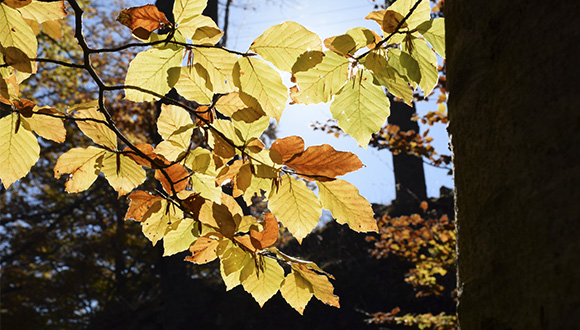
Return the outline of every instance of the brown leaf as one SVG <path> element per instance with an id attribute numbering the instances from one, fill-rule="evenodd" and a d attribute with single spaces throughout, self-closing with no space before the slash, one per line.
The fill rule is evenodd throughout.
<path id="1" fill-rule="evenodd" d="M 210 233 L 206 235 L 198 238 L 194 244 L 190 248 L 190 252 L 192 252 L 194 256 L 186 256 L 185 260 L 198 264 L 202 264 L 209 263 L 217 258 L 216 250 L 219 243 L 219 239 L 209 237 L 219 235 L 218 233 Z"/>
<path id="2" fill-rule="evenodd" d="M 242 247 L 248 250 L 249 251 L 254 252 L 258 249 L 253 244 L 252 240 L 250 236 L 245 235 L 243 236 L 238 236 L 234 237 L 234 240 L 239 243 Z"/>
<path id="3" fill-rule="evenodd" d="M 134 160 L 136 163 L 142 166 L 146 166 L 152 168 L 156 168 L 155 164 L 153 164 L 148 160 L 138 155 L 136 155 L 132 149 L 127 146 L 124 150 L 127 156 Z M 134 146 L 150 158 L 154 160 L 159 156 L 155 154 L 153 146 L 149 144 L 145 143 L 139 143 Z"/>
<path id="4" fill-rule="evenodd" d="M 176 193 L 187 188 L 189 181 L 189 174 L 182 164 L 177 163 L 165 168 L 164 171 L 169 175 L 169 180 L 159 169 L 155 171 L 155 178 L 161 182 L 164 189 L 167 193 L 172 194 L 171 184 L 172 182 Z"/>
<path id="5" fill-rule="evenodd" d="M 6 63 L 11 66 L 18 71 L 29 73 L 34 73 L 35 66 L 33 66 L 28 55 L 18 48 L 14 47 L 8 47 L 1 50 L 4 55 L 4 59 Z"/>
<path id="6" fill-rule="evenodd" d="M 36 105 L 36 104 L 31 101 L 27 99 L 21 98 L 21 99 L 14 102 L 14 105 L 17 110 L 26 118 L 30 118 L 33 114 L 33 110 Z"/>
<path id="7" fill-rule="evenodd" d="M 144 191 L 135 191 L 127 197 L 131 201 L 128 209 L 124 219 L 126 220 L 131 219 L 138 221 L 142 221 L 145 214 L 155 202 L 162 200 L 162 198 L 157 196 L 152 195 Z"/>
<path id="8" fill-rule="evenodd" d="M 270 212 L 265 214 L 265 226 L 264 230 L 259 232 L 255 230 L 250 230 L 250 235 L 252 244 L 258 249 L 264 249 L 272 245 L 276 242 L 278 238 L 279 230 L 278 222 L 274 215 Z"/>
<path id="9" fill-rule="evenodd" d="M 311 181 L 315 179 L 333 178 L 357 170 L 363 166 L 363 165 L 356 155 L 350 152 L 345 152 L 337 151 L 329 145 L 326 144 L 318 146 L 311 146 L 302 153 L 285 162 L 285 164 L 295 170 L 299 176 Z"/>
<path id="10" fill-rule="evenodd" d="M 155 30 L 170 24 L 163 13 L 159 11 L 155 5 L 149 4 L 141 7 L 134 7 L 122 10 L 117 18 L 117 21 L 131 29 L 134 35 L 142 39 L 147 39 L 151 33 Z"/>
<path id="11" fill-rule="evenodd" d="M 213 123 L 215 116 L 213 109 L 211 109 L 207 106 L 201 105 L 203 106 L 199 106 L 196 110 L 196 115 L 197 119 L 195 124 L 198 126 L 201 126 Z"/>
<path id="12" fill-rule="evenodd" d="M 282 157 L 282 161 L 285 163 L 291 159 L 295 156 L 303 152 L 305 147 L 304 142 L 302 138 L 298 136 L 289 136 L 289 137 L 278 139 L 271 145 L 271 150 L 275 150 L 279 152 Z"/>
<path id="13" fill-rule="evenodd" d="M 184 199 L 182 203 L 186 210 L 191 213 L 196 221 L 199 221 L 199 216 L 201 208 L 204 204 L 206 200 L 197 193 L 193 193 Z"/>
<path id="14" fill-rule="evenodd" d="M 17 9 L 25 6 L 31 3 L 33 1 L 31 0 L 4 0 L 3 3 L 4 4 L 12 8 Z"/>

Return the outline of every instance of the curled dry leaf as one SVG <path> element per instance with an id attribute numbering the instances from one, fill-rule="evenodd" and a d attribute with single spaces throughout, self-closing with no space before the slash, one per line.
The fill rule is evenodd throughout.
<path id="1" fill-rule="evenodd" d="M 117 21 L 131 29 L 134 35 L 142 39 L 147 39 L 151 33 L 155 30 L 170 24 L 163 13 L 159 11 L 155 5 L 149 4 L 141 7 L 134 7 L 122 10 L 117 18 Z"/>
<path id="2" fill-rule="evenodd" d="M 250 232 L 250 236 L 253 247 L 254 246 L 258 249 L 264 249 L 274 244 L 277 240 L 279 232 L 279 228 L 277 220 L 273 214 L 270 212 L 265 215 L 265 219 L 264 230 L 259 232 L 252 229 Z"/>

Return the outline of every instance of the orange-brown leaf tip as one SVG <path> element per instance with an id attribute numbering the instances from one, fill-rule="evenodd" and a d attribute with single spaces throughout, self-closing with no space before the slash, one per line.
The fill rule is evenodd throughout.
<path id="1" fill-rule="evenodd" d="M 279 230 L 278 222 L 275 216 L 270 212 L 265 214 L 264 230 L 259 232 L 252 229 L 250 232 L 251 241 L 254 246 L 258 249 L 264 249 L 272 245 L 277 241 Z"/>
<path id="2" fill-rule="evenodd" d="M 144 191 L 135 191 L 127 197 L 131 202 L 128 209 L 124 219 L 126 220 L 131 219 L 138 221 L 142 221 L 145 214 L 151 207 L 155 202 L 162 200 L 162 198 L 158 196 L 155 196 Z"/>
<path id="3" fill-rule="evenodd" d="M 297 136 L 290 136 L 280 139 L 278 139 L 272 144 L 271 149 L 276 151 L 282 156 L 282 160 L 284 163 L 288 161 L 297 155 L 303 152 L 305 146 L 304 141 L 301 137 Z"/>

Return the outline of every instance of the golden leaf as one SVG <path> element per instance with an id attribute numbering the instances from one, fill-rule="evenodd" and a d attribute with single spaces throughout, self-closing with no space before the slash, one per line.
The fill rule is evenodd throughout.
<path id="1" fill-rule="evenodd" d="M 86 148 L 74 148 L 61 155 L 58 159 L 54 168 L 54 173 L 56 178 L 60 177 L 63 174 L 70 174 L 70 176 L 65 184 L 65 190 L 70 193 L 74 193 L 83 191 L 89 188 L 96 179 L 101 169 L 102 158 L 107 150 L 94 147 L 88 147 Z"/>

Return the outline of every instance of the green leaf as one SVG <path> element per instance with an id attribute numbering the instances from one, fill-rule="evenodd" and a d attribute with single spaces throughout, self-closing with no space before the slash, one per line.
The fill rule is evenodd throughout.
<path id="1" fill-rule="evenodd" d="M 11 184 L 25 176 L 30 170 L 33 165 L 38 161 L 40 149 L 36 136 L 20 124 L 18 113 L 11 113 L 0 120 L 0 179 L 7 190 Z"/>
<path id="2" fill-rule="evenodd" d="M 274 259 L 261 257 L 260 267 L 257 267 L 252 263 L 248 264 L 245 268 L 249 266 L 254 265 L 254 269 L 247 278 L 241 281 L 245 291 L 251 294 L 261 307 L 263 307 L 264 303 L 277 293 L 284 279 L 284 270 Z"/>
<path id="3" fill-rule="evenodd" d="M 329 181 L 316 181 L 319 188 L 319 197 L 322 203 L 323 208 L 330 210 L 338 223 L 342 224 L 347 223 L 351 229 L 360 232 L 379 231 L 374 217 L 374 213 L 370 203 L 363 197 L 359 193 L 358 188 L 343 180 L 337 179 Z"/>
<path id="4" fill-rule="evenodd" d="M 272 213 L 277 217 L 299 242 L 311 232 L 318 223 L 322 212 L 320 202 L 316 196 L 306 185 L 303 181 L 299 181 L 290 175 L 286 175 L 282 177 L 278 190 L 271 193 L 268 206 Z"/>
<path id="5" fill-rule="evenodd" d="M 74 193 L 83 191 L 89 188 L 97 178 L 101 170 L 102 158 L 107 150 L 90 146 L 86 148 L 74 148 L 61 155 L 58 159 L 54 168 L 54 174 L 57 179 L 63 174 L 70 174 L 70 176 L 65 184 L 65 190 L 70 193 Z"/>
<path id="6" fill-rule="evenodd" d="M 285 300 L 296 310 L 302 315 L 306 306 L 312 297 L 313 295 L 313 290 L 312 285 L 297 272 L 293 271 L 286 276 L 282 285 L 280 291 Z"/>
<path id="7" fill-rule="evenodd" d="M 421 75 L 421 80 L 419 84 L 425 96 L 429 95 L 438 82 L 437 59 L 435 54 L 428 45 L 426 41 L 419 38 L 411 37 L 409 42 L 405 43 L 406 46 L 411 56 L 418 62 Z"/>
<path id="8" fill-rule="evenodd" d="M 164 49 L 152 48 L 141 52 L 131 61 L 126 75 L 125 85 L 132 86 L 136 86 L 156 93 L 160 95 L 165 95 L 175 84 L 179 78 L 179 71 L 169 71 L 172 68 L 181 66 L 183 54 L 183 47 L 177 50 L 168 48 Z M 136 90 L 127 88 L 125 91 L 127 99 L 137 102 L 150 101 L 157 99 L 154 95 Z"/>
<path id="9" fill-rule="evenodd" d="M 175 223 L 175 222 L 170 225 L 163 239 L 164 252 L 163 256 L 168 256 L 187 250 L 196 240 L 198 235 L 195 224 L 194 219 L 187 218 Z"/>
<path id="10" fill-rule="evenodd" d="M 146 174 L 142 167 L 137 164 L 133 159 L 122 154 L 107 151 L 103 158 L 101 170 L 107 180 L 114 190 L 118 192 L 120 197 L 130 192 L 145 181 Z"/>
<path id="11" fill-rule="evenodd" d="M 397 49 L 389 49 L 388 54 L 388 65 L 408 81 L 415 86 L 421 81 L 421 71 L 418 63 L 408 52 Z"/>
<path id="12" fill-rule="evenodd" d="M 275 119 L 279 122 L 281 116 L 286 104 L 288 93 L 286 86 L 283 84 L 281 76 L 276 70 L 272 68 L 263 60 L 256 58 L 243 57 L 238 60 L 234 70 L 234 81 L 241 91 L 255 98 L 261 106 L 263 111 L 270 117 Z"/>
<path id="13" fill-rule="evenodd" d="M 291 97 L 294 102 L 302 104 L 314 104 L 324 102 L 329 102 L 334 94 L 340 90 L 348 78 L 349 60 L 331 51 L 324 52 L 323 60 L 313 68 L 309 70 L 301 72 L 297 72 L 294 76 L 294 80 L 299 86 L 291 88 Z"/>
<path id="14" fill-rule="evenodd" d="M 206 70 L 209 77 L 215 93 L 226 93 L 233 92 L 235 88 L 233 81 L 233 68 L 238 59 L 236 55 L 219 48 L 203 48 L 195 47 L 192 51 L 194 62 L 202 66 Z"/>
<path id="15" fill-rule="evenodd" d="M 3 48 L 14 47 L 19 49 L 23 52 L 30 58 L 35 58 L 37 55 L 37 42 L 36 37 L 31 27 L 27 24 L 18 10 L 11 8 L 4 4 L 0 4 L 0 43 Z"/>
<path id="16" fill-rule="evenodd" d="M 177 67 L 170 70 L 171 74 L 179 75 L 179 79 L 175 85 L 176 89 L 180 95 L 190 100 L 193 100 L 200 104 L 211 104 L 213 95 L 213 89 L 207 72 L 200 64 L 196 64 L 191 67 Z"/>
<path id="17" fill-rule="evenodd" d="M 445 23 L 444 18 L 435 18 L 437 19 L 425 21 L 416 28 L 423 36 L 433 47 L 433 48 L 441 57 L 445 58 Z"/>
<path id="18" fill-rule="evenodd" d="M 287 21 L 269 28 L 251 44 L 250 50 L 255 51 L 263 58 L 271 62 L 278 68 L 284 71 L 291 72 L 293 66 L 299 56 L 308 51 L 321 51 L 321 40 L 316 34 L 308 30 L 298 23 Z"/>
<path id="19" fill-rule="evenodd" d="M 201 15 L 207 4 L 207 0 L 176 0 L 173 8 L 173 12 L 175 20 L 175 24 L 179 27 L 179 25 L 192 19 L 196 16 Z"/>
<path id="20" fill-rule="evenodd" d="M 355 138 L 361 147 L 366 148 L 370 139 L 372 134 L 378 131 L 384 124 L 390 112 L 389 109 L 390 104 L 381 87 L 372 83 L 372 76 L 368 71 L 360 70 L 339 92 L 336 96 L 330 107 L 333 118 L 337 120 L 340 128 L 345 132 Z"/>

